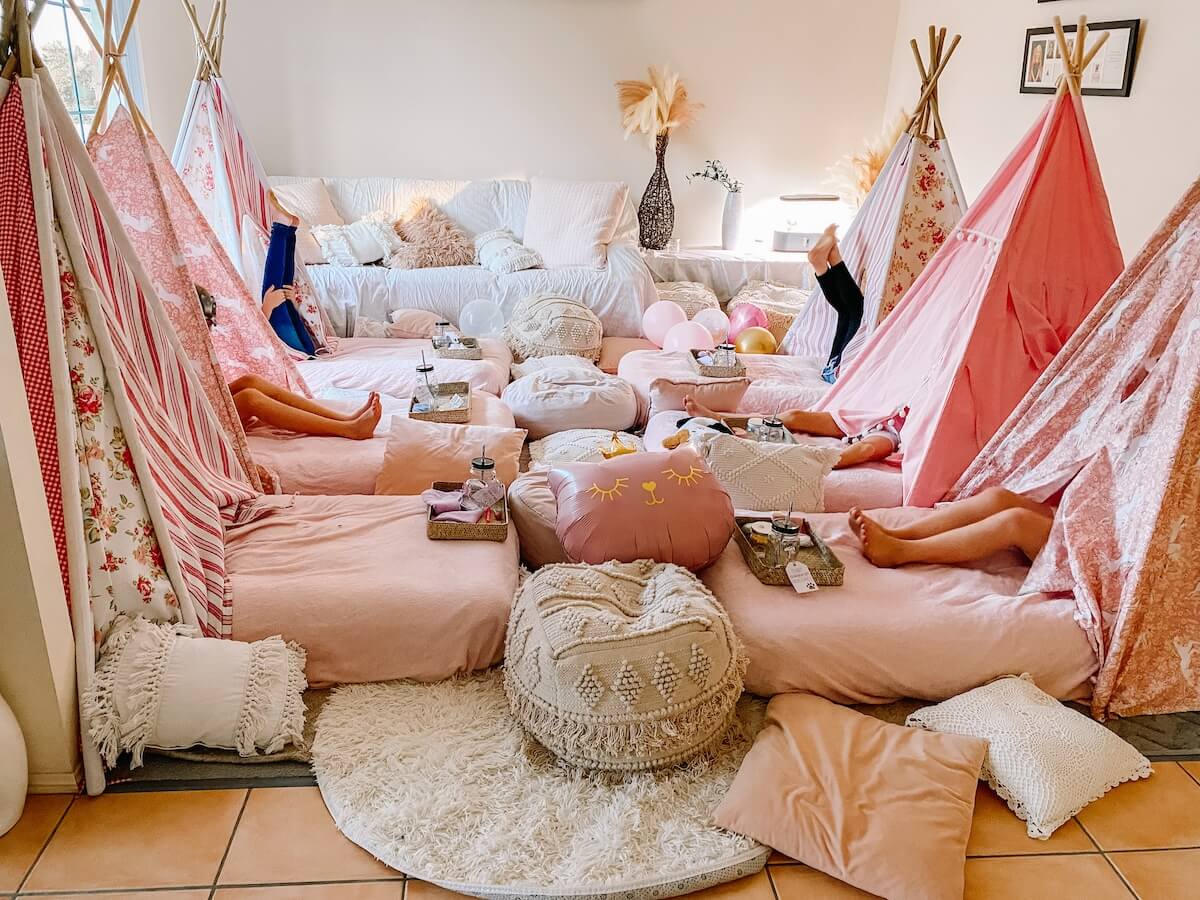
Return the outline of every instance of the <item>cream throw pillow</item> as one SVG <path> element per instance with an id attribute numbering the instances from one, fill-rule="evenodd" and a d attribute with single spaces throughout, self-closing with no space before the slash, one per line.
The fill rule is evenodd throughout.
<path id="1" fill-rule="evenodd" d="M 793 507 L 797 512 L 824 512 L 824 481 L 842 454 L 840 449 L 798 444 L 777 444 L 754 441 L 717 432 L 709 432 L 692 438 L 704 456 L 713 474 L 729 494 L 735 508 L 754 511 L 767 512 Z"/>
<path id="2" fill-rule="evenodd" d="M 1121 783 L 1151 776 L 1151 763 L 1132 746 L 1093 720 L 1067 707 L 1038 688 L 1029 674 L 1005 677 L 910 715 L 906 724 L 928 730 L 984 738 L 989 744 L 981 776 L 1026 825 L 1031 838 L 1048 839 L 1054 831 L 1087 805 Z"/>
<path id="3" fill-rule="evenodd" d="M 384 211 L 376 211 L 351 224 L 345 225 L 321 225 L 312 227 L 312 234 L 321 247 L 327 261 L 334 266 L 351 267 L 377 262 L 388 257 L 402 245 L 392 228 L 390 217 Z"/>
<path id="4" fill-rule="evenodd" d="M 519 271 L 543 267 L 543 260 L 538 252 L 517 242 L 512 232 L 504 227 L 479 234 L 475 239 L 475 256 L 478 263 L 483 267 L 496 274 L 509 274 Z"/>
<path id="5" fill-rule="evenodd" d="M 569 181 L 535 178 L 531 181 L 531 191 L 524 233 L 524 245 L 538 251 L 547 267 L 580 266 L 602 269 L 607 265 L 607 247 L 611 243 L 628 194 L 628 186 L 621 182 Z"/>
<path id="6" fill-rule="evenodd" d="M 311 232 L 311 227 L 315 225 L 345 225 L 344 220 L 333 204 L 323 179 L 312 179 L 274 187 L 273 191 L 281 206 L 302 220 L 297 231 L 297 254 L 305 265 L 326 263 L 326 256 Z"/>

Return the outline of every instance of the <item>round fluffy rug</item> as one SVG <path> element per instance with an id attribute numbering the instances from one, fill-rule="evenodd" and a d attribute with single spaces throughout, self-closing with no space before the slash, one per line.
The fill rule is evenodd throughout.
<path id="1" fill-rule="evenodd" d="M 763 868 L 769 851 L 751 840 L 711 826 L 708 819 L 725 794 L 763 719 L 764 702 L 743 698 L 731 732 L 713 752 L 667 772 L 596 776 L 566 767 L 524 733 L 510 714 L 499 669 L 434 684 L 402 682 L 342 686 L 332 694 L 321 713 L 312 750 L 313 767 L 325 802 L 340 830 L 350 839 L 399 871 L 459 892 L 485 898 L 666 898 L 752 874 Z"/>

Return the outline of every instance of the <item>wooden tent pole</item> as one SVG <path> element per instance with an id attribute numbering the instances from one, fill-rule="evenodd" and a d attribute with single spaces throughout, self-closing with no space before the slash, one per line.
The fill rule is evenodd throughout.
<path id="1" fill-rule="evenodd" d="M 21 50 L 23 43 L 19 38 L 21 33 L 18 10 L 24 8 L 24 4 L 19 0 L 11 4 L 12 10 L 9 21 L 8 48 L 9 52 L 6 60 L 0 70 L 0 78 L 10 79 L 18 70 L 22 55 Z M 38 20 L 45 6 L 46 0 L 35 0 L 33 7 L 29 10 L 25 18 L 30 32 Z M 39 59 L 30 41 L 23 42 L 29 46 L 29 56 L 37 63 Z"/>
<path id="2" fill-rule="evenodd" d="M 228 3 L 227 0 L 217 0 L 221 10 L 217 34 L 217 41 L 215 49 L 215 56 L 218 67 L 217 75 L 220 75 L 219 68 L 223 60 L 223 52 L 225 37 L 225 27 Z"/>
<path id="3" fill-rule="evenodd" d="M 941 84 L 936 84 L 931 100 L 931 112 L 935 139 L 940 140 L 946 138 L 940 114 L 939 90 Z M 943 53 L 947 34 L 947 30 L 944 26 L 939 32 L 937 46 L 937 55 L 939 62 Z"/>
<path id="4" fill-rule="evenodd" d="M 1072 53 L 1067 46 L 1065 35 L 1060 17 L 1056 16 L 1054 20 L 1054 30 L 1061 57 L 1063 61 L 1064 71 L 1060 79 L 1056 94 L 1060 95 L 1069 90 L 1075 96 L 1079 96 L 1079 86 L 1075 83 L 1073 74 L 1071 70 Z"/>
<path id="5" fill-rule="evenodd" d="M 31 29 L 28 10 L 23 0 L 19 0 L 15 7 L 15 35 L 17 43 L 17 50 L 18 70 L 20 77 L 29 78 L 34 76 L 34 68 L 32 52 Z"/>
<path id="6" fill-rule="evenodd" d="M 206 79 L 215 75 L 219 77 L 219 59 L 216 53 L 216 37 L 220 14 L 220 0 L 214 0 L 213 6 L 210 12 L 210 17 L 203 37 L 204 45 L 207 51 L 208 62 L 204 64 L 204 72 L 203 77 Z M 192 4 L 195 9 L 195 0 L 189 0 Z"/>
<path id="7" fill-rule="evenodd" d="M 1080 78 L 1082 81 L 1082 76 L 1084 71 L 1107 41 L 1110 36 L 1110 32 L 1104 30 L 1096 43 L 1081 62 L 1080 71 Z"/>
<path id="8" fill-rule="evenodd" d="M 1084 53 L 1083 49 L 1086 42 L 1087 32 L 1087 20 L 1086 15 L 1080 14 L 1077 25 L 1077 38 L 1074 50 L 1075 51 L 1072 63 L 1072 68 L 1078 76 L 1081 72 L 1081 66 Z"/>
<path id="9" fill-rule="evenodd" d="M 948 48 L 932 75 L 917 104 L 918 109 L 922 108 L 936 88 L 937 82 L 961 40 L 961 35 L 955 35 Z"/>
<path id="10" fill-rule="evenodd" d="M 910 47 L 914 57 L 920 75 L 922 91 L 928 82 L 928 75 L 922 58 L 917 40 L 915 38 L 910 40 Z M 919 110 L 915 110 L 906 129 L 910 133 L 915 135 L 919 133 Z"/>
<path id="11" fill-rule="evenodd" d="M 200 57 L 194 79 L 203 80 L 208 77 L 210 67 L 219 75 L 219 68 L 212 56 L 209 41 L 209 36 L 215 23 L 217 9 L 214 5 L 214 14 L 210 20 L 209 32 L 201 28 L 194 4 L 189 0 L 181 0 L 182 5 L 192 25 Z"/>

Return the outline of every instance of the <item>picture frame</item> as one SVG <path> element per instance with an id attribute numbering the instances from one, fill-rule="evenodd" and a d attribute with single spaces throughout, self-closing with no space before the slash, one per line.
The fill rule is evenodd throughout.
<path id="1" fill-rule="evenodd" d="M 1141 23 L 1140 19 L 1088 23 L 1089 48 L 1102 32 L 1109 32 L 1108 41 L 1083 73 L 1082 94 L 1092 96 L 1128 97 L 1131 93 Z M 1059 78 L 1063 70 L 1053 26 L 1027 29 L 1020 78 L 1020 92 L 1031 94 L 1052 94 L 1056 92 Z M 1063 26 L 1069 50 L 1074 47 L 1074 36 L 1078 29 L 1077 25 Z"/>

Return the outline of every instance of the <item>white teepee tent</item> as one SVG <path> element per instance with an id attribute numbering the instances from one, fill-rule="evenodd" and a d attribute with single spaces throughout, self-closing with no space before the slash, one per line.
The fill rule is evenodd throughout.
<path id="1" fill-rule="evenodd" d="M 938 83 L 961 38 L 957 34 L 946 47 L 946 30 L 929 27 L 929 65 L 925 65 L 917 40 L 909 42 L 922 80 L 922 93 L 906 130 L 901 136 L 840 245 L 845 263 L 864 294 L 864 314 L 857 332 L 844 349 L 841 361 L 843 367 L 854 357 L 905 294 L 961 218 L 967 206 L 943 127 L 938 104 Z M 837 324 L 837 314 L 817 288 L 783 340 L 781 351 L 796 356 L 829 357 Z"/>

